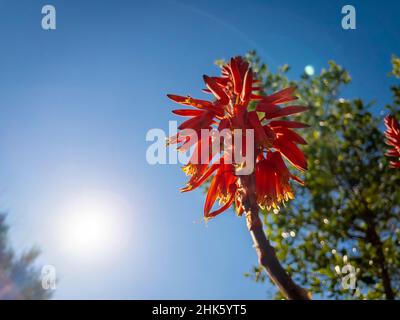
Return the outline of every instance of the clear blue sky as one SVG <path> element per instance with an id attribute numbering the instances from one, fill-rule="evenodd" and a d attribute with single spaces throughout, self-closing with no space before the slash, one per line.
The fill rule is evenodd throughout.
<path id="1" fill-rule="evenodd" d="M 177 165 L 149 166 L 146 161 L 146 132 L 152 128 L 168 129 L 168 121 L 176 119 L 170 113 L 173 106 L 164 95 L 168 93 L 201 95 L 202 75 L 218 73 L 213 61 L 256 49 L 273 70 L 285 63 L 292 65 L 291 75 L 295 77 L 310 63 L 318 72 L 331 58 L 350 70 L 353 80 L 346 96 L 377 100 L 379 108 L 390 99 L 389 85 L 393 80 L 387 78 L 392 53 L 400 54 L 399 12 L 400 2 L 396 1 L 170 1 L 66 1 L 0 0 L 0 207 L 8 212 L 13 244 L 21 251 L 36 243 L 42 250 L 41 263 L 55 265 L 59 279 L 54 298 L 111 298 L 115 299 L 178 298 L 194 298 L 261 299 L 271 297 L 273 290 L 268 286 L 254 283 L 242 276 L 256 263 L 256 256 L 243 219 L 229 212 L 204 225 L 202 218 L 204 195 L 199 191 L 181 195 L 178 190 L 185 182 L 186 178 Z M 64 250 L 60 241 L 68 204 L 71 200 L 89 194 L 110 196 L 118 199 L 121 212 L 116 215 L 124 243 L 99 262 L 89 256 L 82 260 Z M 53 4 L 57 11 L 57 28 L 54 32 L 41 30 L 41 9 L 44 4 Z M 346 31 L 341 28 L 341 6 L 351 3 L 357 9 L 357 30 Z"/>

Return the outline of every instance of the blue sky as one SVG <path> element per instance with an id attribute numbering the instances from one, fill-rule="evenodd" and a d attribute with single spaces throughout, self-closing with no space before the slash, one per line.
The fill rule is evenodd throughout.
<path id="1" fill-rule="evenodd" d="M 200 191 L 180 195 L 178 188 L 184 185 L 186 178 L 177 165 L 150 166 L 146 161 L 146 134 L 149 129 L 160 128 L 167 130 L 173 104 L 164 96 L 168 93 L 189 94 L 201 97 L 202 75 L 218 73 L 213 61 L 256 49 L 273 70 L 287 62 L 292 66 L 291 75 L 296 78 L 310 63 L 318 72 L 331 58 L 350 70 L 353 80 L 345 95 L 377 101 L 377 112 L 390 98 L 389 85 L 394 81 L 385 76 L 390 70 L 390 57 L 392 53 L 400 54 L 400 23 L 395 12 L 400 12 L 400 3 L 396 1 L 201 1 L 58 1 L 0 1 L 0 151 L 0 209 L 7 211 L 14 247 L 23 250 L 35 244 L 42 249 L 41 263 L 55 265 L 59 281 L 54 297 L 61 299 L 103 298 L 120 299 L 187 299 L 192 298 L 261 299 L 270 297 L 274 289 L 269 286 L 255 283 L 242 277 L 256 262 L 256 257 L 244 220 L 229 212 L 204 225 L 202 218 L 204 195 Z M 87 254 L 83 257 L 65 250 L 63 246 L 63 228 L 68 222 L 68 208 L 71 202 L 84 197 L 100 201 L 104 198 L 114 202 L 116 210 L 112 215 L 118 227 L 118 245 L 101 254 Z M 41 7 L 46 4 L 53 4 L 57 11 L 57 30 L 44 32 L 41 27 Z M 350 3 L 357 9 L 357 29 L 349 31 L 341 29 L 341 7 Z"/>

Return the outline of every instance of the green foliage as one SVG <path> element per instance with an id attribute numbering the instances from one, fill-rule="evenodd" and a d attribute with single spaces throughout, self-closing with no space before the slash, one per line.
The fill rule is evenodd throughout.
<path id="1" fill-rule="evenodd" d="M 348 100 L 340 95 L 341 88 L 350 83 L 351 79 L 347 71 L 332 61 L 319 75 L 311 76 L 304 74 L 297 80 L 289 80 L 287 73 L 290 67 L 286 65 L 273 74 L 253 51 L 246 55 L 262 82 L 263 91 L 268 94 L 289 86 L 296 87 L 301 104 L 310 106 L 310 111 L 301 115 L 298 119 L 309 124 L 311 128 L 303 129 L 301 133 L 308 143 L 304 150 L 308 158 L 309 169 L 305 174 L 306 187 L 293 186 L 297 197 L 278 213 L 264 213 L 266 234 L 276 249 L 278 257 L 297 282 L 307 288 L 316 298 L 357 299 L 383 299 L 391 297 L 391 291 L 398 299 L 400 287 L 400 171 L 389 168 L 388 161 L 384 155 L 386 149 L 382 131 L 383 113 L 378 113 L 371 103 L 365 103 L 360 99 Z M 343 289 L 341 268 L 349 263 L 356 271 L 356 289 Z M 394 95 L 394 104 L 386 106 L 387 112 L 399 116 L 400 86 L 392 87 Z M 400 77 L 400 58 L 393 57 L 393 76 Z M 256 268 L 248 275 L 258 281 L 267 280 L 258 274 L 260 270 Z"/>
<path id="2" fill-rule="evenodd" d="M 391 88 L 394 98 L 394 106 L 388 106 L 389 110 L 391 110 L 392 114 L 396 112 L 395 107 L 400 105 L 400 85 L 396 85 Z M 392 76 L 397 77 L 395 78 L 400 79 L 400 58 L 395 55 L 392 56 L 392 61 L 393 69 L 391 73 L 388 75 Z"/>
<path id="3" fill-rule="evenodd" d="M 38 249 L 32 249 L 18 257 L 10 246 L 8 239 L 8 227 L 5 222 L 5 215 L 0 213 L 0 300 L 8 300 L 13 299 L 24 300 L 28 299 L 30 300 L 49 299 L 51 295 L 48 291 L 42 289 L 40 277 L 40 273 L 37 269 L 34 264 L 39 254 Z"/>
<path id="4" fill-rule="evenodd" d="M 390 75 L 397 77 L 395 78 L 400 78 L 400 58 L 395 55 L 393 55 L 392 58 L 392 63 L 393 69 Z"/>

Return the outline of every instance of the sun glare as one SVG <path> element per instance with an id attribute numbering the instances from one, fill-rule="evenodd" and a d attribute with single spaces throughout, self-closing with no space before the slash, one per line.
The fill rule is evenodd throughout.
<path id="1" fill-rule="evenodd" d="M 62 238 L 64 243 L 64 247 L 72 256 L 87 259 L 107 257 L 121 245 L 123 232 L 122 231 L 123 222 L 121 216 L 124 212 L 124 208 L 123 203 L 119 197 L 109 193 L 100 192 L 96 192 L 77 197 L 71 201 L 67 205 L 61 222 L 62 226 Z"/>

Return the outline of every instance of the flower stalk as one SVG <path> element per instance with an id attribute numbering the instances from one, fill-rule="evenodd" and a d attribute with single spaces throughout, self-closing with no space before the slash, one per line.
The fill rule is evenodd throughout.
<path id="1" fill-rule="evenodd" d="M 287 119 L 287 117 L 307 111 L 307 107 L 299 105 L 287 105 L 298 99 L 293 88 L 286 88 L 270 95 L 260 95 L 260 82 L 247 61 L 240 56 L 231 58 L 230 62 L 221 67 L 221 75 L 216 77 L 203 76 L 206 87 L 203 91 L 212 96 L 212 101 L 171 94 L 167 95 L 172 101 L 190 108 L 172 110 L 175 115 L 190 118 L 179 125 L 177 134 L 168 139 L 167 145 L 176 144 L 179 151 L 185 152 L 193 147 L 193 152 L 190 159 L 183 169 L 190 177 L 182 192 L 192 191 L 210 180 L 204 207 L 204 220 L 213 218 L 234 206 L 239 217 L 244 214 L 261 264 L 287 299 L 309 299 L 308 292 L 296 285 L 280 264 L 274 250 L 265 236 L 259 215 L 259 209 L 270 211 L 279 209 L 280 205 L 294 198 L 294 193 L 291 187 L 291 181 L 304 185 L 303 181 L 289 170 L 288 163 L 301 172 L 307 171 L 307 159 L 298 146 L 308 144 L 295 130 L 308 127 L 303 123 Z M 233 132 L 241 130 L 239 138 L 229 139 L 220 134 L 225 131 Z M 218 134 L 214 137 L 201 135 L 200 139 L 191 139 L 205 131 L 215 130 Z M 249 163 L 247 158 L 253 159 L 254 168 L 245 173 L 237 169 L 247 167 Z M 213 147 L 214 143 L 224 147 L 224 151 Z M 217 201 L 220 205 L 213 210 Z M 249 145 L 253 152 L 247 151 Z M 255 108 L 249 108 L 252 103 Z"/>
<path id="2" fill-rule="evenodd" d="M 259 263 L 265 270 L 272 281 L 279 289 L 286 299 L 293 300 L 310 300 L 310 295 L 307 291 L 296 284 L 284 269 L 277 258 L 275 251 L 266 237 L 263 228 L 262 222 L 259 216 L 259 211 L 254 190 L 255 182 L 255 174 L 242 177 L 240 179 L 242 187 L 242 201 L 248 229 L 251 235 L 256 252 L 258 257 Z"/>

